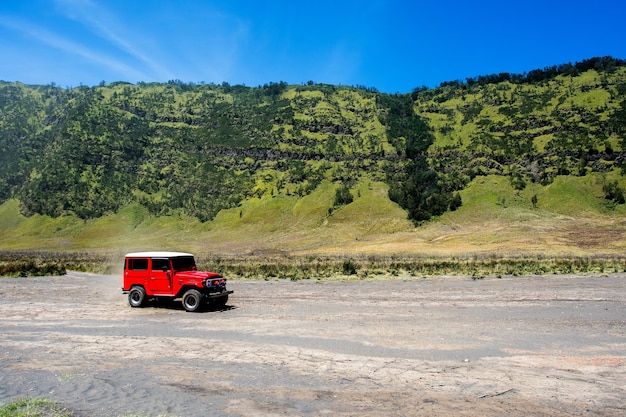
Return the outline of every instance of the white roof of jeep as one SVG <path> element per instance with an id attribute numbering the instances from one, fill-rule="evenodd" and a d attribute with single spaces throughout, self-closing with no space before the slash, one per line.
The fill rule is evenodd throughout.
<path id="1" fill-rule="evenodd" d="M 193 254 L 180 252 L 158 251 L 149 251 L 147 252 L 142 252 L 128 253 L 124 256 L 129 257 L 140 257 L 161 258 L 179 257 L 186 256 L 193 256 Z"/>

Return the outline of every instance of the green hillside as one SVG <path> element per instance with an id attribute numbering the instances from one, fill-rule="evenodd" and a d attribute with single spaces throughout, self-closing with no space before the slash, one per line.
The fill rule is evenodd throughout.
<path id="1" fill-rule="evenodd" d="M 127 250 L 161 248 L 230 254 L 276 251 L 292 253 L 415 253 L 436 255 L 505 254 L 617 254 L 626 248 L 625 191 L 626 62 L 606 57 L 531 71 L 525 74 L 499 74 L 443 83 L 435 89 L 419 88 L 408 94 L 384 94 L 372 89 L 317 84 L 295 85 L 272 83 L 257 87 L 171 82 L 165 84 L 123 83 L 68 89 L 0 82 L 0 250 Z"/>

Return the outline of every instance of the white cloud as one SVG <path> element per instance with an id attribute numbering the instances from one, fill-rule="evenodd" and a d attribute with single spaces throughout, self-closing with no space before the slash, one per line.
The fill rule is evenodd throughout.
<path id="1" fill-rule="evenodd" d="M 97 51 L 92 50 L 74 41 L 58 35 L 48 30 L 24 21 L 0 16 L 0 25 L 11 30 L 27 36 L 42 44 L 48 45 L 69 55 L 74 55 L 95 64 L 103 66 L 129 79 L 142 79 L 143 75 L 137 70 L 123 62 L 105 55 Z"/>
<path id="2" fill-rule="evenodd" d="M 169 70 L 149 57 L 133 44 L 129 39 L 136 37 L 129 33 L 129 30 L 122 25 L 117 17 L 113 15 L 110 11 L 90 0 L 56 0 L 56 4 L 60 7 L 67 17 L 80 23 L 87 27 L 91 32 L 110 43 L 147 67 L 153 75 L 150 78 L 165 80 L 175 78 Z"/>

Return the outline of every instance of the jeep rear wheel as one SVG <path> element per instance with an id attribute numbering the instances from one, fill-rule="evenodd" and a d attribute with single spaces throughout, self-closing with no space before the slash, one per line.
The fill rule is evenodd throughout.
<path id="1" fill-rule="evenodd" d="M 182 301 L 183 306 L 187 312 L 194 312 L 198 310 L 201 306 L 203 298 L 202 294 L 198 290 L 191 289 L 186 292 L 183 296 Z"/>
<path id="2" fill-rule="evenodd" d="M 129 305 L 136 308 L 143 306 L 146 296 L 145 290 L 142 287 L 136 286 L 129 291 L 128 297 Z"/>

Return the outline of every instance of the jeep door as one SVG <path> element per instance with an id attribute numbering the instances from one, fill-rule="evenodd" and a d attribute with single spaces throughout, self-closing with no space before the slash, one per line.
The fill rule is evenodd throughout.
<path id="1" fill-rule="evenodd" d="M 169 259 L 165 258 L 152 258 L 151 263 L 150 276 L 148 284 L 151 290 L 150 292 L 154 294 L 170 294 L 171 290 L 171 268 Z"/>
<path id="2" fill-rule="evenodd" d="M 134 285 L 147 285 L 148 281 L 149 273 L 149 258 L 128 258 L 125 260 L 124 285 L 124 289 L 128 290 Z"/>

